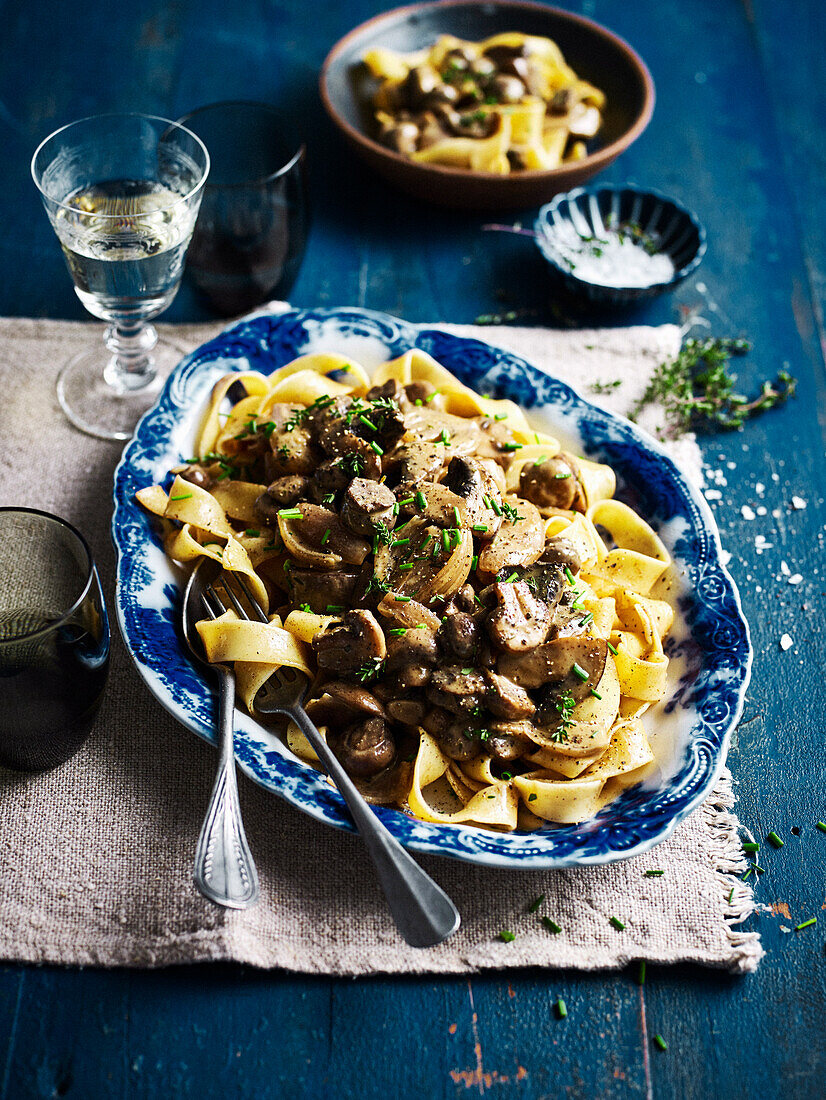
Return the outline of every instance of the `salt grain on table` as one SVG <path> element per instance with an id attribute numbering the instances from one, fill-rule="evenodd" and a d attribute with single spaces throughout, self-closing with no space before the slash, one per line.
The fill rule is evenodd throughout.
<path id="1" fill-rule="evenodd" d="M 755 512 L 747 505 L 743 505 L 740 510 L 743 518 L 749 521 L 753 521 L 756 517 Z"/>
<path id="2" fill-rule="evenodd" d="M 796 495 L 794 495 L 791 502 L 794 510 L 802 510 L 806 508 L 807 504 L 806 500 Z"/>
<path id="3" fill-rule="evenodd" d="M 789 649 L 793 644 L 792 638 L 788 633 L 784 633 L 781 637 L 779 643 L 781 650 L 785 651 Z"/>

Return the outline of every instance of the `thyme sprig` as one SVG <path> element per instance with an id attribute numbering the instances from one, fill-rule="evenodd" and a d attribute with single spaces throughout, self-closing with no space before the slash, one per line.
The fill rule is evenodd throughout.
<path id="1" fill-rule="evenodd" d="M 778 407 L 795 394 L 796 380 L 784 369 L 778 372 L 775 382 L 764 381 L 757 396 L 751 399 L 734 391 L 737 375 L 729 372 L 728 365 L 731 358 L 745 355 L 752 346 L 746 339 L 708 338 L 702 340 L 688 339 L 677 356 L 657 367 L 645 391 L 628 414 L 633 421 L 647 404 L 659 402 L 665 411 L 668 434 L 674 437 L 690 430 L 736 430 L 742 428 L 746 420 L 772 408 Z"/>

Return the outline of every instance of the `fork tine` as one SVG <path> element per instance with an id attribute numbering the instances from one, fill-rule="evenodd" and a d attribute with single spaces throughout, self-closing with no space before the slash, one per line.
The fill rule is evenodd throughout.
<path id="1" fill-rule="evenodd" d="M 219 615 L 224 613 L 225 609 L 222 605 L 217 595 L 210 584 L 201 594 L 201 601 L 206 612 L 213 620 L 219 617 Z M 219 607 L 220 611 L 215 611 L 215 604 Z"/>
<path id="2" fill-rule="evenodd" d="M 242 619 L 249 619 L 250 617 L 245 610 L 233 591 L 228 581 L 228 573 L 222 572 L 221 577 L 223 588 L 238 616 Z"/>
<path id="3" fill-rule="evenodd" d="M 234 574 L 234 579 L 260 621 L 267 624 L 269 621 L 266 614 L 248 587 L 244 580 L 240 575 Z"/>

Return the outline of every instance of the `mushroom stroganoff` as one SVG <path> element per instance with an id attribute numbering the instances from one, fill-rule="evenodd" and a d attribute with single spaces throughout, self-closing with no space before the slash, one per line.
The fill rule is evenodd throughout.
<path id="1" fill-rule="evenodd" d="M 269 623 L 244 621 L 233 612 L 197 624 L 209 661 L 234 662 L 240 698 L 254 716 L 255 694 L 277 667 L 292 666 L 311 678 L 306 709 L 369 802 L 397 807 L 423 820 L 509 830 L 586 820 L 623 788 L 641 780 L 653 758 L 640 715 L 665 694 L 667 662 L 662 643 L 674 617 L 667 598 L 670 555 L 648 523 L 614 497 L 613 469 L 570 454 L 552 436 L 534 431 L 516 403 L 479 396 L 419 349 L 367 372 L 350 359 L 334 354 L 306 355 L 266 376 L 253 372 L 228 374 L 215 385 L 193 457 L 175 469 L 169 492 L 156 484 L 137 493 L 142 505 L 161 519 L 166 553 L 180 563 L 211 557 L 242 577 L 269 615 Z M 318 761 L 297 727 L 283 730 L 289 749 L 306 762 Z"/>
<path id="2" fill-rule="evenodd" d="M 364 57 L 365 66 L 380 83 L 372 99 L 379 142 L 413 161 L 508 175 L 512 172 L 553 169 L 587 155 L 586 142 L 599 132 L 606 99 L 601 91 L 580 78 L 567 64 L 558 46 L 550 38 L 507 32 L 473 43 L 443 34 L 432 47 L 408 55 L 384 48 L 371 49 Z"/>

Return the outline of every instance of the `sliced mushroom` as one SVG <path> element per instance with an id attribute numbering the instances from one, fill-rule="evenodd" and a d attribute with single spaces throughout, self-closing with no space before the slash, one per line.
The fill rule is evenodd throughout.
<path id="1" fill-rule="evenodd" d="M 536 710 L 536 706 L 525 689 L 500 674 L 487 670 L 484 675 L 488 688 L 486 703 L 488 708 L 496 717 L 513 721 L 532 717 Z"/>
<path id="2" fill-rule="evenodd" d="M 400 690 L 404 691 L 417 690 L 425 686 L 428 682 L 432 673 L 432 669 L 424 665 L 412 664 L 408 664 L 397 671 L 396 682 Z"/>
<path id="3" fill-rule="evenodd" d="M 422 725 L 434 738 L 444 754 L 454 760 L 460 761 L 472 759 L 480 755 L 481 747 L 477 731 L 468 723 L 467 719 L 457 721 L 454 716 L 437 707 L 426 715 Z"/>
<path id="4" fill-rule="evenodd" d="M 321 506 L 309 503 L 301 503 L 294 509 L 302 515 L 285 515 L 283 511 L 278 514 L 278 524 L 287 553 L 301 564 L 324 570 L 338 569 L 342 563 L 361 566 L 371 549 L 369 542 L 355 535 L 342 524 L 335 512 Z"/>
<path id="5" fill-rule="evenodd" d="M 431 633 L 438 631 L 441 625 L 441 619 L 428 608 L 416 600 L 406 597 L 399 599 L 396 593 L 390 591 L 380 601 L 377 609 L 380 615 L 390 619 L 397 627 L 415 629 L 424 628 Z"/>
<path id="6" fill-rule="evenodd" d="M 491 731 L 485 743 L 486 749 L 494 759 L 501 763 L 509 763 L 519 759 L 528 749 L 533 747 L 532 743 L 508 733 L 499 733 Z"/>
<path id="7" fill-rule="evenodd" d="M 526 689 L 538 688 L 550 682 L 562 684 L 571 692 L 575 701 L 585 697 L 597 684 L 603 675 L 608 653 L 607 643 L 602 639 L 585 636 L 555 638 L 523 653 L 502 653 L 497 664 L 498 672 Z M 574 671 L 576 666 L 581 670 L 581 674 Z"/>
<path id="8" fill-rule="evenodd" d="M 414 501 L 406 505 L 399 505 L 404 515 L 416 514 L 428 522 L 442 528 L 461 528 L 469 523 L 464 499 L 445 485 L 431 482 L 423 482 L 418 491 L 425 497 L 425 503 L 422 507 L 418 502 Z M 405 499 L 402 489 L 400 490 L 401 499 Z"/>
<path id="9" fill-rule="evenodd" d="M 527 90 L 524 82 L 517 76 L 499 73 L 485 85 L 490 95 L 495 96 L 498 102 L 504 104 L 517 104 L 525 97 Z"/>
<path id="10" fill-rule="evenodd" d="M 427 712 L 427 706 L 423 701 L 408 699 L 401 699 L 388 702 L 387 711 L 391 718 L 403 725 L 416 727 L 420 726 Z"/>
<path id="11" fill-rule="evenodd" d="M 536 561 L 543 551 L 545 542 L 545 522 L 536 507 L 531 503 L 511 496 L 504 503 L 512 510 L 507 521 L 503 522 L 493 539 L 479 551 L 478 568 L 480 572 L 497 575 L 505 569 L 511 569 L 515 566 L 527 566 Z M 514 513 L 517 518 L 512 520 Z"/>
<path id="12" fill-rule="evenodd" d="M 318 698 L 310 700 L 306 706 L 307 712 L 316 724 L 340 727 L 343 721 L 351 721 L 359 715 L 368 714 L 380 717 L 386 717 L 385 709 L 375 695 L 358 686 L 338 681 L 332 681 L 322 687 L 322 693 Z"/>
<path id="13" fill-rule="evenodd" d="M 415 665 L 420 666 L 435 665 L 438 659 L 438 650 L 434 632 L 428 629 L 406 628 L 392 628 L 387 635 L 387 649 L 386 668 L 389 673 Z M 403 630 L 404 633 L 393 633 L 393 630 Z"/>
<path id="14" fill-rule="evenodd" d="M 314 613 L 324 614 L 329 607 L 346 607 L 351 604 L 358 575 L 339 570 L 320 572 L 292 567 L 286 574 L 290 587 L 290 594 L 293 604 L 299 607 L 306 604 Z"/>
<path id="15" fill-rule="evenodd" d="M 578 574 L 582 567 L 582 561 L 577 549 L 571 541 L 562 536 L 558 536 L 547 540 L 544 551 L 539 560 L 540 564 L 547 564 L 557 566 L 563 570 L 567 567 L 573 575 Z"/>
<path id="16" fill-rule="evenodd" d="M 435 409 L 430 405 L 422 405 L 406 413 L 404 418 L 407 429 L 421 439 L 428 442 L 444 439 L 444 453 L 447 459 L 455 454 L 475 454 L 482 441 L 484 432 L 474 419 L 454 415 Z"/>
<path id="17" fill-rule="evenodd" d="M 374 566 L 376 576 L 391 589 L 404 594 L 415 593 L 419 602 L 425 604 L 437 597 L 449 598 L 465 583 L 470 571 L 473 555 L 473 540 L 470 531 L 464 530 L 453 535 L 416 517 L 410 521 L 397 533 L 410 542 L 399 544 L 398 539 L 393 540 L 395 545 L 381 545 L 376 552 Z"/>
<path id="18" fill-rule="evenodd" d="M 392 734 L 383 718 L 371 717 L 347 728 L 340 737 L 332 737 L 330 741 L 331 747 L 347 772 L 354 777 L 369 778 L 389 767 L 395 758 L 396 748 Z"/>
<path id="19" fill-rule="evenodd" d="M 425 479 L 434 477 L 444 464 L 445 456 L 444 447 L 435 443 L 412 438 L 403 440 L 396 450 L 395 457 L 398 463 L 398 477 L 401 496 L 417 489 Z"/>
<path id="20" fill-rule="evenodd" d="M 184 480 L 189 482 L 201 488 L 209 489 L 214 485 L 214 480 L 203 467 L 196 465 L 188 465 L 179 470 L 172 470 L 176 473 Z"/>
<path id="21" fill-rule="evenodd" d="M 416 152 L 420 134 L 419 127 L 411 121 L 403 121 L 382 130 L 380 137 L 382 143 L 391 149 L 404 155 L 409 155 Z"/>
<path id="22" fill-rule="evenodd" d="M 575 457 L 565 452 L 560 453 L 541 462 L 526 464 L 521 471 L 519 490 L 522 497 L 543 508 L 554 508 L 584 512 L 586 507 L 584 490 L 581 481 L 579 467 Z"/>
<path id="23" fill-rule="evenodd" d="M 372 538 L 379 524 L 383 523 L 388 530 L 394 527 L 396 520 L 394 513 L 395 498 L 392 492 L 383 484 L 363 478 L 354 478 L 350 483 L 344 495 L 341 511 L 341 520 L 351 531 Z"/>
<path id="24" fill-rule="evenodd" d="M 307 495 L 310 484 L 309 478 L 301 475 L 289 475 L 277 479 L 268 486 L 267 493 L 275 502 L 278 506 L 283 508 L 292 506 Z"/>
<path id="25" fill-rule="evenodd" d="M 269 438 L 270 453 L 265 455 L 265 467 L 267 476 L 270 481 L 291 474 L 310 475 L 319 460 L 313 444 L 311 433 L 308 428 L 298 425 L 290 431 L 280 429 L 272 432 Z"/>
<path id="26" fill-rule="evenodd" d="M 487 630 L 492 642 L 500 649 L 520 654 L 544 643 L 552 621 L 551 611 L 546 603 L 535 598 L 524 581 L 513 583 L 505 582 L 494 585 L 492 591 L 497 601 L 497 607 L 488 615 Z"/>
<path id="27" fill-rule="evenodd" d="M 481 711 L 487 691 L 487 686 L 482 672 L 474 668 L 463 668 L 458 665 L 447 665 L 436 670 L 431 677 L 426 693 L 429 701 L 435 705 L 459 715 L 471 715 Z"/>
<path id="28" fill-rule="evenodd" d="M 477 538 L 482 541 L 491 541 L 502 524 L 502 517 L 490 506 L 493 501 L 501 510 L 502 496 L 496 480 L 488 468 L 480 460 L 463 456 L 455 456 L 450 461 L 443 484 L 464 500 L 465 522 L 472 527 Z"/>
<path id="29" fill-rule="evenodd" d="M 316 637 L 313 641 L 318 667 L 340 673 L 357 673 L 363 666 L 383 661 L 387 653 L 384 635 L 379 624 L 371 612 L 358 609 L 345 613 L 341 624 Z"/>
<path id="30" fill-rule="evenodd" d="M 454 607 L 446 608 L 439 634 L 439 639 L 448 653 L 462 660 L 467 660 L 471 659 L 479 647 L 480 637 L 479 628 L 471 615 Z"/>

